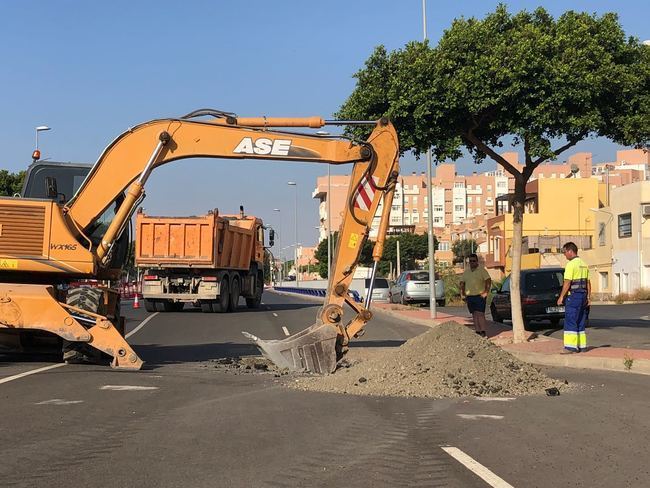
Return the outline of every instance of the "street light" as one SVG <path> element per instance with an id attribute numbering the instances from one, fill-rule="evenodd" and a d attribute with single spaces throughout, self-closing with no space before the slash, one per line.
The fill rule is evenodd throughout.
<path id="1" fill-rule="evenodd" d="M 36 161 L 40 159 L 41 154 L 39 148 L 39 132 L 43 131 L 47 131 L 51 130 L 51 128 L 47 126 L 43 125 L 41 126 L 37 126 L 35 129 L 36 136 L 35 145 L 35 149 L 32 155 L 33 160 Z"/>
<path id="2" fill-rule="evenodd" d="M 290 180 L 287 184 L 295 187 L 295 239 L 296 245 L 294 255 L 294 265 L 296 269 L 296 287 L 299 287 L 299 279 L 298 256 L 298 213 L 297 190 L 297 183 Z"/>
<path id="3" fill-rule="evenodd" d="M 433 229 L 433 202 L 432 179 L 431 169 L 432 161 L 431 148 L 429 147 L 426 154 L 427 167 L 426 170 L 427 180 L 428 220 L 427 224 L 428 238 L 429 284 L 430 296 L 430 317 L 436 319 L 435 275 L 435 251 Z M 425 41 L 427 40 L 426 11 L 426 0 L 422 0 L 423 20 L 423 37 Z"/>
<path id="4" fill-rule="evenodd" d="M 328 162 L 327 185 L 327 202 L 326 200 L 327 208 L 327 240 L 328 244 L 327 255 L 327 270 L 328 282 L 331 275 L 331 166 Z M 328 136 L 329 132 L 320 130 L 315 133 L 321 136 Z"/>
<path id="5" fill-rule="evenodd" d="M 280 231 L 278 234 L 278 243 L 279 255 L 281 263 L 280 280 L 282 283 L 284 276 L 284 262 L 283 262 L 281 253 L 282 251 L 281 239 L 282 233 L 282 226 L 281 211 L 278 207 L 273 209 L 274 212 L 278 212 L 280 215 L 280 226 L 279 224 Z"/>

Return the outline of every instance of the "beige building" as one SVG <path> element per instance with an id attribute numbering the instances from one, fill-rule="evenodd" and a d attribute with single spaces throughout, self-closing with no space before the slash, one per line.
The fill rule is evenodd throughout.
<path id="1" fill-rule="evenodd" d="M 611 205 L 593 209 L 596 229 L 596 241 L 592 250 L 583 253 L 583 257 L 591 269 L 592 293 L 605 296 L 614 296 L 623 293 L 633 293 L 640 288 L 650 288 L 650 223 L 646 222 L 650 219 L 650 181 L 641 181 L 613 189 L 610 194 Z"/>

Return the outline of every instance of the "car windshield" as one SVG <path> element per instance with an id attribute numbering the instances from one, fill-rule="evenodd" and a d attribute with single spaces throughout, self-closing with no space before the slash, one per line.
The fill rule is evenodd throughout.
<path id="1" fill-rule="evenodd" d="M 410 277 L 408 279 L 412 281 L 428 281 L 429 279 L 429 273 L 425 271 L 420 271 L 422 272 L 412 272 L 410 273 Z"/>
<path id="2" fill-rule="evenodd" d="M 555 271 L 551 272 L 537 272 L 527 273 L 525 281 L 527 293 L 544 292 L 559 290 L 562 287 L 563 275 L 561 271 Z"/>
<path id="3" fill-rule="evenodd" d="M 383 288 L 388 289 L 389 285 L 387 279 L 381 278 L 376 278 L 374 282 L 374 288 L 377 289 Z M 371 280 L 367 278 L 366 280 L 365 278 L 365 287 L 368 288 L 370 287 L 370 282 Z"/>

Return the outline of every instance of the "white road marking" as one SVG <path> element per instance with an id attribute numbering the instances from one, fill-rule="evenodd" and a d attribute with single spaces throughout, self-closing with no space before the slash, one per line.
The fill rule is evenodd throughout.
<path id="1" fill-rule="evenodd" d="M 63 405 L 76 404 L 83 403 L 83 401 L 81 400 L 72 400 L 54 399 L 50 399 L 52 400 L 48 400 L 36 403 L 36 405 Z"/>
<path id="2" fill-rule="evenodd" d="M 287 328 L 288 327 L 283 326 L 282 329 L 286 336 L 290 336 L 290 334 Z"/>
<path id="3" fill-rule="evenodd" d="M 125 335 L 125 338 L 128 338 L 137 332 L 142 328 L 152 319 L 160 313 L 161 312 L 155 312 L 149 316 L 144 320 L 134 329 L 132 331 Z"/>
<path id="4" fill-rule="evenodd" d="M 640 318 L 641 320 L 650 321 L 650 315 L 644 315 L 646 316 L 641 316 Z"/>
<path id="5" fill-rule="evenodd" d="M 447 446 L 443 446 L 442 449 L 472 472 L 478 476 L 491 486 L 495 488 L 515 488 L 481 464 L 456 447 Z"/>
<path id="6" fill-rule="evenodd" d="M 38 373 L 64 366 L 67 365 L 64 363 L 58 363 L 56 364 L 40 368 L 15 375 L 0 379 L 0 384 L 7 383 L 11 381 L 19 379 L 28 376 Z"/>
<path id="7" fill-rule="evenodd" d="M 504 402 L 513 401 L 517 398 L 511 397 L 476 397 L 475 399 L 479 401 L 492 402 Z"/>
<path id="8" fill-rule="evenodd" d="M 274 317 L 278 317 L 278 314 L 276 313 L 272 313 Z"/>
<path id="9" fill-rule="evenodd" d="M 463 419 L 475 420 L 480 419 L 487 419 L 500 420 L 504 418 L 504 416 L 497 415 L 475 414 L 457 414 L 457 416 Z"/>
<path id="10" fill-rule="evenodd" d="M 159 389 L 158 387 L 150 386 L 126 385 L 105 385 L 101 387 L 100 386 L 100 390 L 124 391 L 137 391 L 154 390 Z"/>

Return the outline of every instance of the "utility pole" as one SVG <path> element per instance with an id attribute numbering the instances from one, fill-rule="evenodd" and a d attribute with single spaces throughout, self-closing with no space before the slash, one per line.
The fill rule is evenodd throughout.
<path id="1" fill-rule="evenodd" d="M 430 293 L 430 318 L 436 319 L 435 275 L 435 251 L 433 229 L 433 203 L 432 176 L 431 172 L 432 160 L 431 149 L 428 147 L 426 156 L 427 166 L 427 189 L 428 211 L 428 220 L 427 224 L 428 240 L 429 283 Z M 422 0 L 423 18 L 423 37 L 425 41 L 427 40 L 426 9 L 426 0 Z"/>

